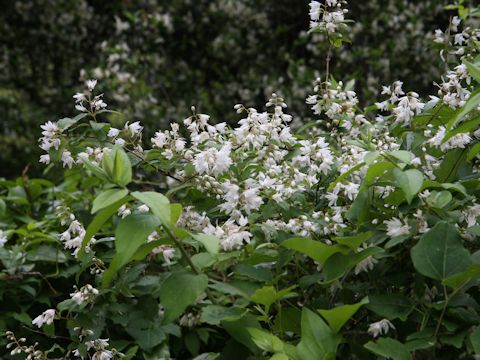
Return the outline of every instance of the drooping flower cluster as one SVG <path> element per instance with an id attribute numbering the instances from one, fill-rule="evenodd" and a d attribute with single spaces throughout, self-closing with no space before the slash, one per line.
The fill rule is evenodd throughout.
<path id="1" fill-rule="evenodd" d="M 48 309 L 38 316 L 32 321 L 32 324 L 38 326 L 36 327 L 40 328 L 45 324 L 50 325 L 52 324 L 55 317 L 56 313 L 55 309 Z"/>
<path id="2" fill-rule="evenodd" d="M 97 95 L 92 98 L 92 93 L 95 88 L 97 84 L 97 79 L 86 80 L 85 84 L 88 91 L 81 93 L 76 93 L 73 97 L 76 103 L 75 107 L 78 111 L 93 114 L 107 107 L 107 104 L 103 100 L 103 94 Z"/>
<path id="3" fill-rule="evenodd" d="M 74 287 L 75 291 L 74 292 L 70 294 L 72 300 L 78 305 L 82 305 L 90 303 L 92 303 L 96 298 L 99 294 L 99 291 L 91 285 L 87 284 L 79 289 L 75 286 Z"/>
<path id="4" fill-rule="evenodd" d="M 309 5 L 310 9 L 309 13 L 310 17 L 310 28 L 314 30 L 323 30 L 329 33 L 335 33 L 341 26 L 345 26 L 345 15 L 349 11 L 341 7 L 347 3 L 343 0 L 327 0 L 323 3 L 316 1 L 311 1 Z"/>

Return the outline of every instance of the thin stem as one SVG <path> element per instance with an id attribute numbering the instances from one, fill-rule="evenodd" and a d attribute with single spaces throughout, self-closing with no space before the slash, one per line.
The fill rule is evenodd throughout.
<path id="1" fill-rule="evenodd" d="M 446 309 L 451 298 L 448 296 L 447 291 L 445 285 L 443 285 L 443 289 L 444 293 L 445 301 L 444 305 L 435 329 L 434 337 L 436 337 L 439 331 Z"/>
<path id="2" fill-rule="evenodd" d="M 203 274 L 195 265 L 191 259 L 190 255 L 188 253 L 181 242 L 179 241 L 175 235 L 168 227 L 164 225 L 163 227 L 165 231 L 169 237 L 181 251 L 182 255 L 186 260 L 191 268 L 192 272 L 197 275 Z M 208 297 L 212 303 L 216 303 L 215 299 L 214 299 L 213 295 L 207 287 L 205 291 Z"/>

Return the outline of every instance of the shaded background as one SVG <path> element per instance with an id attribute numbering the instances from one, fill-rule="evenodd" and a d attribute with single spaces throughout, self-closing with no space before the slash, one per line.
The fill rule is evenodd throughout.
<path id="1" fill-rule="evenodd" d="M 284 96 L 292 114 L 307 119 L 312 115 L 304 101 L 312 86 L 312 80 L 323 72 L 325 48 L 321 35 L 308 36 L 308 1 L 292 0 L 168 0 L 111 1 L 93 0 L 32 0 L 18 1 L 2 0 L 0 18 L 0 176 L 11 178 L 19 175 L 26 164 L 30 164 L 30 174 L 39 175 L 37 137 L 40 133 L 39 125 L 49 120 L 54 120 L 75 114 L 72 96 L 87 78 L 96 78 L 110 108 L 122 111 L 131 122 L 139 120 L 145 125 L 147 136 L 157 129 L 166 127 L 171 121 L 180 121 L 189 115 L 191 105 L 196 105 L 199 111 L 210 114 L 214 122 L 227 121 L 233 124 L 238 118 L 232 108 L 237 103 L 261 108 L 273 90 Z M 438 51 L 432 46 L 433 30 L 447 26 L 449 16 L 443 10 L 443 0 L 369 0 L 365 1 L 351 1 L 349 18 L 355 20 L 352 30 L 352 45 L 336 50 L 333 59 L 333 75 L 339 80 L 357 79 L 356 88 L 363 105 L 377 97 L 379 86 L 399 79 L 405 82 L 404 88 L 426 94 L 434 90 L 430 79 L 438 79 Z"/>

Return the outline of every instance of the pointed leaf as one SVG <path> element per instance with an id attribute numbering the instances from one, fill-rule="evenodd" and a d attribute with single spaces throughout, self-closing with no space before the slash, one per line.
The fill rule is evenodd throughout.
<path id="1" fill-rule="evenodd" d="M 157 216 L 161 220 L 162 224 L 169 227 L 171 224 L 171 212 L 169 200 L 163 195 L 156 192 L 151 191 L 147 192 L 133 192 L 131 195 L 149 207 L 153 214 Z"/>
<path id="2" fill-rule="evenodd" d="M 310 310 L 303 307 L 301 321 L 301 340 L 297 347 L 298 358 L 301 360 L 310 360 L 314 359 L 323 360 L 331 360 L 335 359 L 337 349 L 342 337 L 334 333 L 327 324 L 323 321 L 321 317 Z"/>
<path id="3" fill-rule="evenodd" d="M 203 274 L 197 275 L 185 272 L 175 272 L 162 283 L 160 291 L 160 300 L 165 309 L 165 316 L 163 321 L 164 325 L 170 323 L 181 315 L 189 305 L 193 304 L 206 289 L 208 284 L 208 277 Z"/>
<path id="4" fill-rule="evenodd" d="M 213 254 L 217 254 L 219 252 L 220 246 L 220 241 L 217 237 L 213 235 L 203 234 L 190 234 L 193 238 L 201 243 L 209 253 Z"/>
<path id="5" fill-rule="evenodd" d="M 150 214 L 137 214 L 135 215 L 131 215 L 120 221 L 115 232 L 115 241 L 116 253 L 108 269 L 104 274 L 102 280 L 102 284 L 104 287 L 108 285 L 118 270 L 123 266 L 130 261 L 142 244 L 144 244 L 147 238 L 160 224 L 158 218 Z"/>
<path id="6" fill-rule="evenodd" d="M 282 242 L 281 245 L 290 249 L 292 249 L 302 253 L 323 264 L 324 264 L 327 259 L 334 254 L 340 252 L 346 252 L 345 248 L 339 245 L 327 245 L 319 241 L 303 238 L 291 238 Z"/>
<path id="7" fill-rule="evenodd" d="M 376 342 L 371 341 L 364 345 L 365 349 L 366 348 L 375 354 L 394 360 L 411 360 L 412 358 L 408 350 L 405 345 L 394 339 L 388 338 L 381 338 Z"/>
<path id="8" fill-rule="evenodd" d="M 111 189 L 105 191 L 101 193 L 94 199 L 92 209 L 92 214 L 104 208 L 109 206 L 118 201 L 122 199 L 128 194 L 128 190 L 124 189 Z"/>
<path id="9" fill-rule="evenodd" d="M 368 297 L 364 297 L 360 302 L 353 304 L 349 305 L 345 305 L 339 306 L 333 309 L 327 310 L 318 310 L 324 319 L 325 318 L 328 323 L 334 332 L 338 333 L 343 326 L 358 310 L 361 306 L 369 303 Z"/>
<path id="10" fill-rule="evenodd" d="M 463 271 L 466 270 L 471 263 L 470 254 L 467 249 L 464 248 L 457 229 L 451 224 L 442 221 L 437 223 L 434 227 L 422 236 L 417 244 L 411 250 L 411 256 L 415 269 L 423 275 L 434 279 L 441 280 Z"/>
<path id="11" fill-rule="evenodd" d="M 418 170 L 414 169 L 410 169 L 405 171 L 398 169 L 394 169 L 393 174 L 395 178 L 397 187 L 401 188 L 403 192 L 408 203 L 410 203 L 416 194 L 421 190 L 423 183 L 424 178 L 422 173 Z"/>

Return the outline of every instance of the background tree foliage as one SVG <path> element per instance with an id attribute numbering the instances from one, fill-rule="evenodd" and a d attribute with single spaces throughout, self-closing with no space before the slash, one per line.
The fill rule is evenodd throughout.
<path id="1" fill-rule="evenodd" d="M 324 66 L 325 42 L 319 33 L 313 41 L 306 36 L 308 1 L 286 0 L 177 0 L 173 1 L 25 0 L 3 2 L 0 17 L 0 147 L 1 175 L 9 177 L 19 175 L 26 163 L 30 164 L 30 172 L 38 173 L 37 161 L 39 153 L 36 143 L 38 125 L 59 115 L 68 115 L 71 97 L 82 80 L 92 77 L 102 80 L 102 90 L 107 93 L 108 103 L 128 116 L 143 122 L 148 133 L 187 116 L 190 104 L 212 115 L 213 121 L 235 121 L 234 115 L 226 115 L 234 104 L 244 102 L 250 106 L 260 106 L 274 90 L 288 98 L 291 114 L 310 116 L 303 102 L 312 81 Z M 438 57 L 431 44 L 433 30 L 447 26 L 448 16 L 442 11 L 443 1 L 388 0 L 384 1 L 355 1 L 349 4 L 349 17 L 355 19 L 351 34 L 353 45 L 338 49 L 333 56 L 334 74 L 341 74 L 343 79 L 356 79 L 356 89 L 363 104 L 367 104 L 376 96 L 381 85 L 400 79 L 422 94 L 431 90 L 440 73 Z"/>

